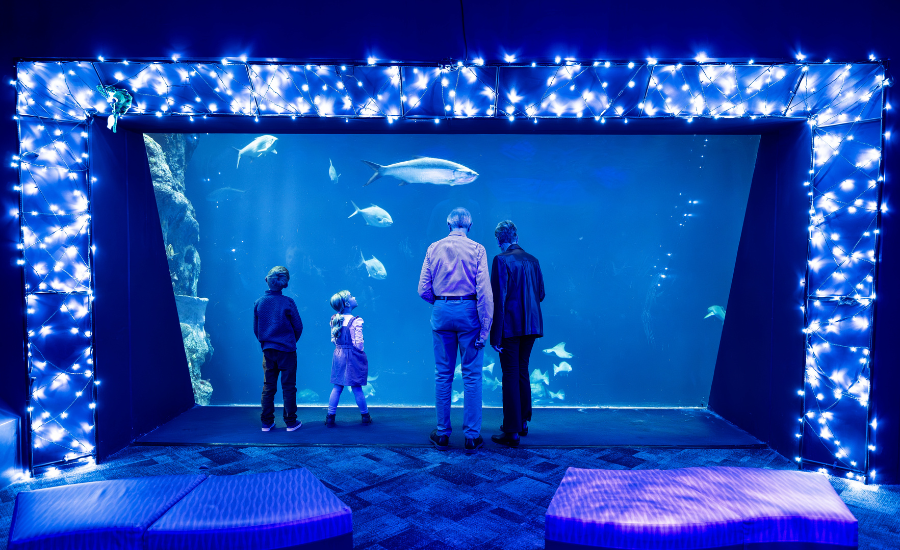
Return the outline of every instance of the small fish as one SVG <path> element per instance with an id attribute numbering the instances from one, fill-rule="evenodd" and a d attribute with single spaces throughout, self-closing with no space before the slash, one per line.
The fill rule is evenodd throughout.
<path id="1" fill-rule="evenodd" d="M 371 383 L 369 383 L 362 387 L 362 390 L 366 398 L 367 398 L 375 394 L 375 389 Z"/>
<path id="2" fill-rule="evenodd" d="M 305 389 L 297 393 L 297 397 L 298 401 L 313 401 L 318 399 L 319 395 L 314 391 L 310 389 Z"/>
<path id="3" fill-rule="evenodd" d="M 538 382 L 543 381 L 545 385 L 549 386 L 549 377 L 547 373 L 543 373 L 538 368 L 531 372 L 530 380 L 533 384 Z"/>
<path id="4" fill-rule="evenodd" d="M 548 392 L 551 399 L 555 399 L 564 400 L 565 398 L 565 394 L 564 390 L 560 390 L 559 392 L 554 392 L 550 391 Z"/>
<path id="5" fill-rule="evenodd" d="M 533 398 L 538 398 L 544 396 L 545 394 L 544 386 L 539 383 L 530 383 Z"/>
<path id="6" fill-rule="evenodd" d="M 452 397 L 451 402 L 455 403 L 464 398 L 464 392 L 462 391 L 453 391 L 452 393 Z"/>
<path id="7" fill-rule="evenodd" d="M 493 372 L 495 364 L 493 362 L 486 366 L 483 366 L 483 371 L 487 371 L 491 373 L 493 376 Z"/>
<path id="8" fill-rule="evenodd" d="M 483 380 L 484 381 L 484 385 L 491 389 L 491 390 L 495 390 L 502 387 L 502 381 L 495 377 L 486 376 Z"/>
<path id="9" fill-rule="evenodd" d="M 228 187 L 222 187 L 211 192 L 206 196 L 206 200 L 210 202 L 222 202 L 237 198 L 247 191 Z"/>
<path id="10" fill-rule="evenodd" d="M 373 205 L 367 208 L 361 209 L 352 201 L 351 202 L 356 210 L 347 218 L 350 218 L 359 213 L 368 225 L 376 227 L 390 227 L 393 223 L 390 214 L 381 208 L 373 204 Z"/>
<path id="11" fill-rule="evenodd" d="M 542 350 L 546 354 L 556 354 L 558 357 L 566 359 L 574 357 L 573 355 L 565 350 L 565 342 L 561 342 L 552 348 Z"/>
<path id="12" fill-rule="evenodd" d="M 176 256 L 176 254 L 173 247 L 171 243 L 170 243 L 166 245 L 166 254 L 167 258 L 171 260 L 172 259 Z"/>
<path id="13" fill-rule="evenodd" d="M 334 183 L 339 183 L 339 177 L 342 175 L 337 173 L 332 163 L 331 159 L 329 159 L 330 166 L 328 172 L 330 180 Z"/>
<path id="14" fill-rule="evenodd" d="M 553 367 L 554 376 L 561 372 L 566 373 L 573 371 L 571 365 L 564 361 L 557 366 L 555 363 Z"/>
<path id="15" fill-rule="evenodd" d="M 373 256 L 371 260 L 365 260 L 365 259 L 361 252 L 362 263 L 359 265 L 365 265 L 367 270 L 368 276 L 380 280 L 384 280 L 386 277 L 386 271 L 383 264 Z"/>
<path id="16" fill-rule="evenodd" d="M 264 135 L 256 138 L 247 145 L 240 149 L 233 147 L 238 152 L 237 167 L 239 168 L 240 159 L 244 155 L 254 155 L 258 158 L 267 153 L 277 154 L 277 152 L 274 148 L 275 142 L 279 139 L 270 135 Z"/>
<path id="17" fill-rule="evenodd" d="M 411 183 L 428 183 L 440 185 L 460 185 L 470 183 L 478 177 L 478 173 L 462 165 L 447 160 L 425 157 L 419 157 L 411 160 L 384 166 L 368 161 L 362 161 L 376 172 L 365 185 L 368 185 L 379 178 L 390 176 L 401 180 L 401 186 Z"/>
<path id="18" fill-rule="evenodd" d="M 457 365 L 454 371 L 454 379 L 458 379 L 462 377 L 462 373 L 461 364 L 457 364 Z"/>
<path id="19" fill-rule="evenodd" d="M 714 316 L 718 318 L 724 322 L 726 310 L 719 305 L 709 306 L 708 311 L 709 312 L 704 318 L 708 318 Z"/>

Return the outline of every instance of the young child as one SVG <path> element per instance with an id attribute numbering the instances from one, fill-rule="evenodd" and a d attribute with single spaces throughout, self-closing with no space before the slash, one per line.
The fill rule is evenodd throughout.
<path id="1" fill-rule="evenodd" d="M 264 381 L 261 400 L 262 409 L 261 418 L 263 431 L 268 433 L 274 426 L 274 397 L 277 391 L 277 382 L 280 373 L 284 406 L 283 417 L 288 431 L 297 430 L 303 424 L 297 420 L 296 387 L 297 358 L 296 343 L 301 335 L 303 327 L 296 304 L 292 298 L 282 295 L 282 290 L 288 286 L 290 276 L 288 270 L 283 266 L 275 266 L 268 273 L 265 279 L 270 289 L 254 303 L 254 332 L 261 345 L 263 352 Z"/>
<path id="2" fill-rule="evenodd" d="M 331 317 L 331 339 L 335 346 L 332 364 L 331 381 L 334 385 L 330 398 L 325 423 L 327 427 L 335 427 L 336 409 L 344 386 L 351 386 L 354 395 L 362 417 L 362 424 L 367 425 L 372 422 L 361 386 L 367 385 L 368 363 L 364 348 L 362 329 L 363 319 L 349 315 L 358 304 L 356 300 L 346 289 L 333 295 L 330 301 L 332 307 L 337 313 Z"/>

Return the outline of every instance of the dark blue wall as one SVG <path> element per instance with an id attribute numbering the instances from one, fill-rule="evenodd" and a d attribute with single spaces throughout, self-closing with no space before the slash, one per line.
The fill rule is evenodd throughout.
<path id="1" fill-rule="evenodd" d="M 803 303 L 804 293 L 800 283 L 804 278 L 808 236 L 808 188 L 800 184 L 808 178 L 811 133 L 806 122 L 796 122 L 780 132 L 762 135 L 736 261 L 710 398 L 709 408 L 758 437 L 784 456 L 794 459 L 800 449 L 794 434 L 803 407 L 797 390 L 802 388 L 805 364 L 805 336 L 801 331 L 805 317 L 799 307 Z M 789 154 L 797 151 L 806 153 L 801 155 Z"/>
<path id="2" fill-rule="evenodd" d="M 714 58 L 790 59 L 798 49 L 813 59 L 859 60 L 872 53 L 884 59 L 900 53 L 896 38 L 893 0 L 846 3 L 833 0 L 763 1 L 748 3 L 723 2 L 686 7 L 659 0 L 638 3 L 584 0 L 552 3 L 528 1 L 465 1 L 467 41 L 463 40 L 459 2 L 445 0 L 429 2 L 399 0 L 373 10 L 371 4 L 296 3 L 248 10 L 247 2 L 198 0 L 177 11 L 141 6 L 139 20 L 125 17 L 106 4 L 67 5 L 54 2 L 13 3 L 1 21 L 0 82 L 0 174 L 0 212 L 4 261 L 0 262 L 0 303 L 5 321 L 0 339 L 0 396 L 18 411 L 24 409 L 23 370 L 21 271 L 14 263 L 17 223 L 6 215 L 18 200 L 11 188 L 17 177 L 7 162 L 17 146 L 13 113 L 14 93 L 5 83 L 14 77 L 14 57 L 167 58 L 173 54 L 218 59 L 224 56 L 363 59 L 372 54 L 381 59 L 433 61 L 464 58 L 466 41 L 470 56 L 499 61 L 504 53 L 515 53 L 521 59 L 549 59 L 557 55 L 620 59 L 692 57 L 701 51 Z M 884 218 L 873 356 L 873 408 L 880 424 L 873 466 L 880 482 L 900 482 L 900 400 L 892 399 L 900 384 L 900 369 L 890 347 L 900 327 L 900 289 L 890 284 L 900 279 L 900 224 L 891 209 Z M 790 415 L 797 407 L 762 399 L 750 405 L 757 420 L 766 408 L 770 415 Z M 885 149 L 888 175 L 885 195 L 891 207 L 891 170 L 900 165 L 900 148 L 894 145 Z M 772 317 L 794 319 L 797 302 L 789 298 L 773 306 Z M 802 267 L 797 258 L 767 257 L 785 276 Z M 775 255 L 778 251 L 762 240 L 760 251 Z M 775 341 L 769 344 L 772 352 L 780 349 Z M 84 29 L 77 22 L 96 22 Z M 781 444 L 759 432 L 780 449 Z"/>
<path id="3" fill-rule="evenodd" d="M 91 191 L 93 225 L 95 298 L 93 304 L 94 328 L 94 370 L 101 383 L 97 391 L 97 458 L 102 459 L 126 446 L 137 437 L 170 420 L 195 405 L 164 248 L 162 233 L 142 134 L 123 130 L 115 134 L 107 130 L 103 120 L 91 125 L 90 154 L 93 175 L 96 179 Z"/>

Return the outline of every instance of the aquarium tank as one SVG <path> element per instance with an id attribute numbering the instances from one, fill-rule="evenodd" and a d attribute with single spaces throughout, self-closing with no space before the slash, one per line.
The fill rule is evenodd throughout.
<path id="1" fill-rule="evenodd" d="M 517 226 L 520 246 L 539 259 L 545 281 L 544 337 L 537 341 L 529 366 L 535 407 L 705 407 L 709 395 L 759 142 L 759 136 L 391 134 L 145 134 L 145 141 L 196 402 L 205 405 L 258 405 L 263 381 L 262 352 L 252 330 L 254 301 L 266 291 L 265 274 L 275 265 L 284 265 L 291 273 L 286 295 L 294 298 L 305 326 L 297 347 L 299 405 L 326 405 L 331 386 L 330 296 L 346 288 L 359 300 L 355 313 L 365 320 L 365 348 L 370 367 L 365 393 L 371 406 L 434 406 L 434 367 L 429 305 L 416 292 L 426 247 L 448 234 L 447 215 L 454 207 L 467 207 L 474 219 L 469 237 L 486 247 L 489 265 L 499 250 L 493 232 L 498 222 L 511 219 Z M 483 353 L 484 406 L 502 406 L 498 353 L 489 347 Z M 462 379 L 459 373 L 454 381 L 454 404 L 461 407 Z"/>

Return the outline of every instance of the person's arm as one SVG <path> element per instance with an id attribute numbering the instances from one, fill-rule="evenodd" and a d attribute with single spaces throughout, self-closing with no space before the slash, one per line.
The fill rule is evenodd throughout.
<path id="1" fill-rule="evenodd" d="M 258 302 L 254 304 L 253 313 L 254 314 L 253 319 L 253 330 L 255 335 L 258 340 L 259 338 L 259 323 L 258 306 Z"/>
<path id="2" fill-rule="evenodd" d="M 418 288 L 418 293 L 422 299 L 434 305 L 435 300 L 432 285 L 432 274 L 429 260 L 433 244 L 428 249 L 422 266 Z"/>
<path id="3" fill-rule="evenodd" d="M 363 326 L 364 322 L 362 318 L 358 318 L 353 321 L 353 325 L 351 331 L 351 339 L 354 346 L 360 351 L 364 351 Z"/>
<path id="4" fill-rule="evenodd" d="M 499 347 L 503 336 L 503 323 L 505 314 L 504 310 L 506 294 L 506 283 L 507 275 L 505 265 L 500 261 L 499 256 L 495 256 L 492 261 L 491 276 L 491 286 L 493 301 L 494 299 L 493 318 L 490 334 L 490 343 L 495 349 Z"/>
<path id="5" fill-rule="evenodd" d="M 539 301 L 542 302 L 545 298 L 545 293 L 544 282 L 539 262 L 536 261 L 536 265 L 537 269 L 536 269 L 538 285 L 539 297 Z"/>
<path id="6" fill-rule="evenodd" d="M 300 317 L 298 309 L 293 299 L 289 299 L 289 319 L 291 323 L 296 340 L 299 340 L 303 330 L 303 326 L 302 321 Z"/>
<path id="7" fill-rule="evenodd" d="M 481 325 L 480 339 L 483 343 L 489 340 L 490 333 L 494 309 L 493 294 L 491 289 L 490 276 L 487 265 L 486 252 L 483 246 L 478 245 L 476 256 L 476 280 L 477 308 Z"/>

